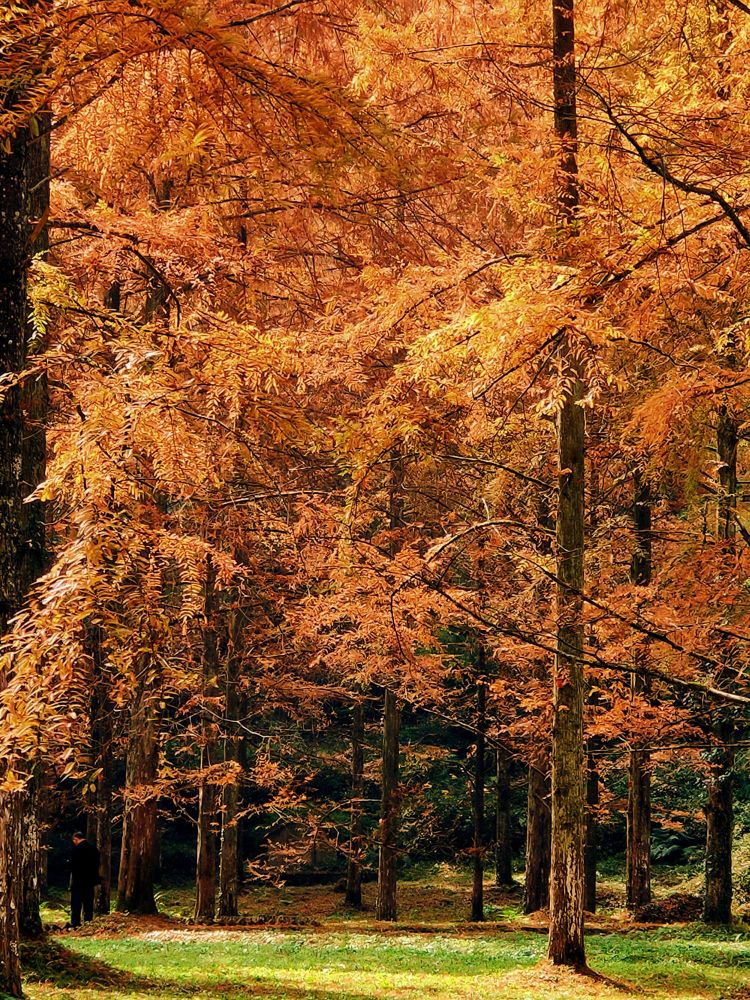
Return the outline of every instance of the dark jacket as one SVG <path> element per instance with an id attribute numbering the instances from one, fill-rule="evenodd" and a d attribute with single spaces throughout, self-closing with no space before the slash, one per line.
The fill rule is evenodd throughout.
<path id="1" fill-rule="evenodd" d="M 83 889 L 92 887 L 100 883 L 99 867 L 100 863 L 100 851 L 94 846 L 85 840 L 75 845 L 74 843 L 71 854 L 71 888 Z"/>

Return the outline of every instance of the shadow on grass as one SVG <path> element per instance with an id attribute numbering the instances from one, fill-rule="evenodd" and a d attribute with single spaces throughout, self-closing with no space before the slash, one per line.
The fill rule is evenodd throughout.
<path id="1" fill-rule="evenodd" d="M 21 961 L 25 980 L 34 983 L 48 983 L 60 988 L 88 987 L 103 990 L 109 989 L 154 990 L 156 980 L 134 974 L 81 954 L 48 937 L 21 943 Z"/>

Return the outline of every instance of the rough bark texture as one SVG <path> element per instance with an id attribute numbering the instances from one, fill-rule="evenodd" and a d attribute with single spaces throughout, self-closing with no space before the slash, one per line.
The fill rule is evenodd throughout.
<path id="1" fill-rule="evenodd" d="M 514 884 L 512 874 L 512 838 L 510 796 L 510 776 L 509 757 L 504 749 L 498 748 L 496 752 L 496 781 L 495 882 L 498 887 L 508 887 Z"/>
<path id="2" fill-rule="evenodd" d="M 550 925 L 548 955 L 552 963 L 585 968 L 583 927 L 584 881 L 583 851 L 585 824 L 585 784 L 583 742 L 583 651 L 584 521 L 585 509 L 584 484 L 585 424 L 583 407 L 577 405 L 583 395 L 580 364 L 564 331 L 560 347 L 560 367 L 569 385 L 557 419 L 559 478 L 556 536 L 557 588 L 557 647 L 553 675 L 552 776 L 552 847 L 550 885 Z M 563 243 L 576 232 L 578 206 L 576 80 L 573 0 L 554 0 L 552 13 L 554 121 L 558 143 L 558 204 Z"/>
<path id="3" fill-rule="evenodd" d="M 198 805 L 198 823 L 196 881 L 196 899 L 193 919 L 201 923 L 209 923 L 213 921 L 216 905 L 217 869 L 216 817 L 217 813 L 217 798 L 215 785 L 205 780 L 199 788 Z M 209 760 L 205 755 L 201 766 L 206 766 Z"/>
<path id="4" fill-rule="evenodd" d="M 0 375 L 23 370 L 27 344 L 27 228 L 29 216 L 28 147 L 29 135 L 24 129 L 13 138 L 8 152 L 0 152 L 0 311 Z M 10 385 L 0 398 L 0 635 L 4 633 L 10 618 L 19 607 L 23 596 L 26 525 L 22 509 L 23 439 L 24 426 L 21 389 Z M 18 944 L 23 877 L 23 820 L 25 795 L 0 791 L 0 991 L 12 996 L 21 996 Z M 12 105 L 14 98 L 9 96 L 6 106 Z M 0 676 L 0 688 L 8 681 Z"/>
<path id="5" fill-rule="evenodd" d="M 239 828 L 237 817 L 239 806 L 240 787 L 238 781 L 224 786 L 221 803 L 222 815 L 219 866 L 219 890 L 216 911 L 218 917 L 233 917 L 238 915 L 239 881 Z"/>
<path id="6" fill-rule="evenodd" d="M 584 886 L 585 779 L 583 744 L 583 702 L 584 682 L 582 662 L 583 640 L 582 614 L 584 522 L 584 410 L 575 402 L 583 396 L 580 379 L 574 374 L 573 392 L 567 398 L 560 412 L 558 429 L 560 474 L 557 531 L 557 652 L 553 675 L 552 777 L 552 843 L 550 885 L 550 921 L 549 956 L 553 963 L 581 967 L 585 966 L 583 930 Z M 563 361 L 569 360 L 568 375 L 575 364 L 563 352 Z"/>
<path id="7" fill-rule="evenodd" d="M 362 801 L 364 790 L 364 707 L 362 701 L 356 701 L 352 708 L 352 719 L 351 738 L 352 748 L 351 781 L 350 837 L 345 899 L 348 905 L 359 909 L 362 905 L 362 856 L 363 852 Z"/>
<path id="8" fill-rule="evenodd" d="M 651 779 L 650 756 L 647 751 L 632 751 L 630 755 L 629 788 L 627 822 L 627 853 L 626 892 L 628 909 L 636 909 L 651 902 L 650 842 L 651 834 Z"/>
<path id="9" fill-rule="evenodd" d="M 473 837 L 473 874 L 471 916 L 472 921 L 484 921 L 483 877 L 484 873 L 483 842 L 485 783 L 485 744 L 486 704 L 486 685 L 481 681 L 477 688 L 477 737 L 475 747 L 473 795 L 474 832 Z"/>
<path id="10" fill-rule="evenodd" d="M 396 696 L 391 690 L 385 691 L 383 726 L 383 745 L 379 857 L 376 917 L 380 920 L 395 920 L 397 915 L 396 891 L 397 887 L 397 844 L 399 797 L 399 746 L 400 712 Z"/>
<path id="11" fill-rule="evenodd" d="M 21 834 L 22 853 L 21 864 L 21 884 L 19 922 L 20 933 L 25 937 L 35 938 L 42 935 L 43 929 L 40 911 L 41 895 L 40 869 L 43 849 L 39 807 L 42 778 L 41 765 L 32 765 L 26 789 L 20 794 L 23 800 L 20 809 L 22 827 Z"/>
<path id="12" fill-rule="evenodd" d="M 157 913 L 154 895 L 154 881 L 158 860 L 157 819 L 157 802 L 152 790 L 157 777 L 159 756 L 156 712 L 148 686 L 141 681 L 131 711 L 129 740 L 127 757 L 121 856 L 118 883 L 118 911 L 143 914 Z"/>
<path id="13" fill-rule="evenodd" d="M 551 820 L 550 783 L 547 760 L 543 756 L 530 763 L 529 767 L 526 854 L 526 866 L 524 896 L 524 912 L 531 913 L 548 907 L 551 851 Z"/>
<path id="14" fill-rule="evenodd" d="M 584 854 L 584 909 L 592 913 L 596 912 L 597 894 L 597 810 L 600 798 L 599 791 L 599 777 L 596 767 L 596 759 L 591 751 L 588 756 L 588 761 L 586 785 L 586 834 Z M 590 742 L 590 751 L 596 750 L 596 742 L 593 738 Z"/>
<path id="15" fill-rule="evenodd" d="M 21 815 L 23 798 L 20 794 L 4 793 L 0 797 L 0 994 L 16 997 L 22 996 L 20 963 L 19 959 L 18 886 L 20 879 L 20 860 L 22 856 L 21 832 L 22 828 Z"/>

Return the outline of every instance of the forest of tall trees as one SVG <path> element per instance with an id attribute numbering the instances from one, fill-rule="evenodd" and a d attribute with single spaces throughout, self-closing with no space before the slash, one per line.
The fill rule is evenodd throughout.
<path id="1" fill-rule="evenodd" d="M 482 921 L 485 867 L 507 888 L 525 863 L 524 910 L 549 910 L 549 962 L 585 970 L 584 915 L 597 907 L 597 850 L 624 851 L 627 906 L 635 914 L 651 902 L 652 836 L 689 811 L 704 840 L 703 920 L 719 926 L 733 921 L 733 834 L 749 745 L 750 541 L 748 422 L 750 415 L 750 8 L 740 0 L 454 0 L 288 0 L 14 0 L 0 17 L 0 994 L 23 995 L 19 939 L 39 935 L 49 839 L 83 825 L 102 853 L 96 912 L 155 913 L 164 845 L 182 837 L 194 855 L 196 923 L 236 918 L 243 880 L 266 877 L 274 850 L 296 861 L 323 845 L 339 859 L 348 906 L 361 907 L 363 878 L 377 877 L 376 919 L 398 919 L 398 877 L 407 857 L 464 855 L 474 867 L 467 916 Z M 654 776 L 678 770 L 697 791 L 688 808 L 656 793 Z M 450 761 L 462 763 L 460 796 L 444 777 Z"/>

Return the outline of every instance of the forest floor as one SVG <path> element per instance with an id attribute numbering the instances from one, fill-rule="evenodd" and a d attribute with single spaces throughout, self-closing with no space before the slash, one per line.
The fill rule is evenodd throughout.
<path id="1" fill-rule="evenodd" d="M 519 909 L 520 893 L 506 893 L 486 883 L 486 923 L 468 923 L 468 873 L 448 865 L 435 865 L 399 882 L 400 918 L 396 924 L 379 924 L 373 917 L 375 885 L 364 885 L 365 912 L 347 910 L 342 895 L 329 886 L 299 887 L 250 886 L 243 896 L 240 909 L 246 922 L 239 926 L 196 927 L 187 923 L 193 903 L 190 887 L 164 889 L 159 895 L 160 917 L 136 918 L 115 914 L 96 920 L 79 931 L 53 934 L 44 945 L 30 948 L 25 956 L 27 996 L 33 1000 L 88 1000 L 106 995 L 111 1000 L 139 1000 L 144 997 L 243 1000 L 261 997 L 271 1000 L 481 1000 L 580 1000 L 594 996 L 603 1000 L 633 996 L 664 1000 L 750 1000 L 750 928 L 744 922 L 726 930 L 713 930 L 699 924 L 634 924 L 621 905 L 621 885 L 616 877 L 601 880 L 602 911 L 588 920 L 588 960 L 597 975 L 588 977 L 554 969 L 545 962 L 545 914 L 524 916 Z M 661 881 L 658 896 L 689 888 L 693 874 L 688 869 Z M 63 923 L 63 911 L 51 905 L 44 916 L 52 924 Z"/>

